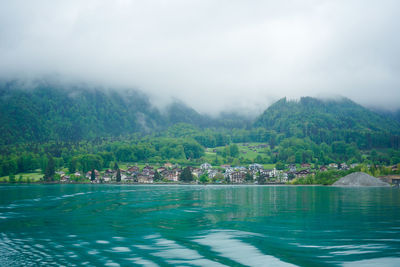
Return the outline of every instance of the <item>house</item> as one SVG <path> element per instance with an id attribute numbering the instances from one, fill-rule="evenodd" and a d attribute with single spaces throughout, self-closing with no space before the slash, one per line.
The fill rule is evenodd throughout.
<path id="1" fill-rule="evenodd" d="M 131 166 L 133 167 L 129 167 L 127 170 L 127 172 L 132 173 L 138 173 L 139 171 L 139 167 L 135 166 Z"/>
<path id="2" fill-rule="evenodd" d="M 154 170 L 154 167 L 148 165 L 144 167 L 142 171 L 142 172 L 146 171 L 146 172 Z"/>
<path id="3" fill-rule="evenodd" d="M 246 167 L 241 166 L 237 166 L 233 168 L 235 169 L 233 170 L 240 171 L 247 171 Z"/>
<path id="4" fill-rule="evenodd" d="M 302 165 L 301 163 L 301 168 L 311 168 L 311 164 L 307 163 L 303 163 Z"/>
<path id="5" fill-rule="evenodd" d="M 224 164 L 224 165 L 219 166 L 224 169 L 227 169 L 231 167 L 232 166 L 228 165 Z"/>
<path id="6" fill-rule="evenodd" d="M 121 174 L 121 181 L 124 181 L 126 179 L 127 175 L 123 173 L 119 173 Z M 112 180 L 116 181 L 116 179 L 117 173 L 114 173 L 112 177 Z"/>
<path id="7" fill-rule="evenodd" d="M 210 170 L 206 171 L 208 172 L 208 177 L 212 179 L 213 178 L 215 177 L 218 172 L 217 170 Z"/>
<path id="8" fill-rule="evenodd" d="M 350 163 L 350 168 L 352 169 L 358 166 L 360 164 L 356 163 L 352 163 L 351 165 Z"/>
<path id="9" fill-rule="evenodd" d="M 154 177 L 155 171 L 152 169 L 148 168 L 144 168 L 141 174 L 147 176 L 149 176 Z"/>
<path id="10" fill-rule="evenodd" d="M 162 173 L 164 171 L 168 169 L 165 167 L 159 167 L 157 170 L 158 173 Z"/>
<path id="11" fill-rule="evenodd" d="M 233 183 L 243 183 L 245 179 L 246 173 L 242 171 L 236 171 L 232 173 L 231 172 L 230 178 L 230 182 Z"/>
<path id="12" fill-rule="evenodd" d="M 267 177 L 269 178 L 270 176 L 269 177 L 270 171 L 273 171 L 271 170 L 265 170 L 263 169 L 258 172 L 260 172 L 260 176 Z"/>
<path id="13" fill-rule="evenodd" d="M 70 176 L 66 175 L 61 175 L 60 180 L 63 182 L 68 182 L 70 180 Z"/>
<path id="14" fill-rule="evenodd" d="M 138 183 L 153 183 L 153 177 L 148 176 L 144 175 L 140 175 L 136 178 L 138 179 Z"/>
<path id="15" fill-rule="evenodd" d="M 112 178 L 112 176 L 108 174 L 106 176 L 105 174 L 102 178 L 104 182 L 111 182 Z"/>
<path id="16" fill-rule="evenodd" d="M 173 165 L 170 163 L 165 163 L 164 166 L 165 168 L 170 169 L 171 169 Z"/>
<path id="17" fill-rule="evenodd" d="M 91 179 L 91 177 L 92 171 L 88 171 L 86 174 L 86 178 Z M 100 176 L 100 174 L 98 170 L 94 170 L 96 179 Z"/>
<path id="18" fill-rule="evenodd" d="M 81 173 L 80 172 L 76 172 L 75 171 L 74 176 L 79 177 L 81 176 Z"/>
<path id="19" fill-rule="evenodd" d="M 257 171 L 264 168 L 263 167 L 261 164 L 254 163 L 254 164 L 249 165 L 249 170 L 253 171 Z"/>
<path id="20" fill-rule="evenodd" d="M 212 165 L 206 162 L 206 163 L 201 164 L 200 169 L 203 171 L 205 171 L 212 168 Z"/>
<path id="21" fill-rule="evenodd" d="M 275 168 L 271 170 L 265 170 L 266 172 L 266 176 L 272 178 L 277 177 L 280 172 Z"/>
<path id="22" fill-rule="evenodd" d="M 283 172 L 278 175 L 278 180 L 281 182 L 286 183 L 288 180 L 288 173 Z"/>
<path id="23" fill-rule="evenodd" d="M 309 173 L 310 175 L 310 171 L 306 169 L 307 170 L 302 170 L 295 173 L 296 177 L 306 177 Z"/>
<path id="24" fill-rule="evenodd" d="M 165 171 L 163 174 L 164 178 L 168 180 L 169 181 L 177 182 L 179 179 L 179 177 L 181 173 L 181 169 L 176 168 L 174 169 L 169 171 Z"/>
<path id="25" fill-rule="evenodd" d="M 349 170 L 349 166 L 345 163 L 341 163 L 340 165 L 340 169 L 343 170 Z"/>
<path id="26" fill-rule="evenodd" d="M 326 171 L 329 169 L 325 166 L 322 166 L 318 169 L 322 172 Z"/>
<path id="27" fill-rule="evenodd" d="M 289 167 L 289 172 L 296 172 L 296 165 L 294 164 L 290 164 Z"/>
<path id="28" fill-rule="evenodd" d="M 229 167 L 229 168 L 226 169 L 224 174 L 224 178 L 225 180 L 229 180 L 231 179 L 231 175 L 234 171 L 234 169 Z"/>
<path id="29" fill-rule="evenodd" d="M 135 178 L 132 176 L 126 176 L 124 180 L 122 181 L 126 182 L 130 182 L 131 183 L 135 181 Z"/>
<path id="30" fill-rule="evenodd" d="M 336 169 L 338 168 L 338 165 L 335 163 L 330 163 L 329 166 L 329 168 Z"/>

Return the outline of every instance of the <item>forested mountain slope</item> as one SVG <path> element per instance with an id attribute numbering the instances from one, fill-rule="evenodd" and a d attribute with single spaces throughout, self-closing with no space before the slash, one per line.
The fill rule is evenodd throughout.
<path id="1" fill-rule="evenodd" d="M 152 105 L 145 94 L 132 90 L 103 90 L 77 86 L 68 88 L 46 85 L 37 86 L 30 89 L 22 89 L 12 83 L 0 84 L 0 144 L 10 144 L 21 142 L 74 141 L 92 139 L 98 137 L 122 136 L 137 133 L 160 133 L 172 126 L 179 123 L 184 123 L 202 129 L 210 128 L 215 133 L 228 134 L 233 129 L 240 129 L 253 136 L 251 131 L 263 128 L 270 135 L 274 133 L 281 134 L 287 137 L 309 138 L 316 143 L 331 143 L 335 141 L 344 141 L 348 143 L 356 143 L 358 147 L 368 149 L 372 147 L 398 147 L 400 128 L 399 123 L 388 116 L 380 115 L 355 103 L 349 99 L 329 100 L 324 100 L 308 97 L 304 97 L 297 101 L 289 101 L 284 98 L 278 101 L 265 110 L 253 123 L 251 119 L 242 116 L 238 113 L 223 113 L 216 117 L 200 114 L 193 109 L 178 101 L 171 104 L 161 111 Z M 268 137 L 259 136 L 252 141 L 269 141 Z M 232 140 L 237 140 L 236 136 L 231 136 Z"/>
<path id="2" fill-rule="evenodd" d="M 319 143 L 323 142 L 330 143 L 337 140 L 342 140 L 348 142 L 356 142 L 360 147 L 391 146 L 389 142 L 398 142 L 398 136 L 400 132 L 400 124 L 396 121 L 390 118 L 385 117 L 359 105 L 348 99 L 344 98 L 333 100 L 322 100 L 310 97 L 303 97 L 298 101 L 289 101 L 285 98 L 278 101 L 265 110 L 256 120 L 254 125 L 258 127 L 263 127 L 283 134 L 288 137 L 294 136 L 302 138 L 307 137 L 311 138 L 314 142 Z"/>
<path id="3" fill-rule="evenodd" d="M 0 85 L 0 144 L 10 144 L 18 142 L 44 142 L 52 140 L 61 141 L 73 141 L 91 139 L 98 137 L 123 136 L 128 134 L 137 133 L 145 134 L 158 132 L 178 123 L 184 123 L 203 128 L 208 127 L 240 128 L 250 124 L 250 120 L 235 114 L 224 114 L 216 118 L 201 114 L 181 102 L 173 102 L 164 109 L 160 110 L 152 105 L 146 95 L 134 90 L 108 90 L 84 87 L 70 87 L 66 88 L 52 85 L 42 85 L 27 89 L 23 89 L 17 85 L 12 83 Z"/>
<path id="4" fill-rule="evenodd" d="M 0 88 L 0 137 L 1 143 L 6 144 L 21 141 L 75 140 L 79 140 L 101 136 L 116 136 L 130 133 L 141 130 L 145 131 L 156 128 L 162 121 L 160 112 L 151 106 L 146 96 L 134 91 L 128 91 L 120 93 L 93 89 L 71 88 L 66 90 L 53 87 L 42 86 L 37 88 L 28 90 L 12 89 L 5 87 Z"/>

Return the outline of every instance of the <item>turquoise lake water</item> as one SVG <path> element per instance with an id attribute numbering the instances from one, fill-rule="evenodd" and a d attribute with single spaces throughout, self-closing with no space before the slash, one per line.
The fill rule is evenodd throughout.
<path id="1" fill-rule="evenodd" d="M 48 266 L 52 265 L 122 266 L 142 265 L 151 266 L 400 266 L 400 190 L 392 188 L 344 188 L 313 186 L 142 186 L 105 185 L 1 185 L 0 190 L 0 266 Z"/>

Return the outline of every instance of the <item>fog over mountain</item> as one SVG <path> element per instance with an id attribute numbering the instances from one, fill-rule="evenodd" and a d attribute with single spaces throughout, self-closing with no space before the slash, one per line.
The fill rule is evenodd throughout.
<path id="1" fill-rule="evenodd" d="M 4 80 L 34 80 L 51 78 L 63 83 L 82 83 L 115 88 L 136 88 L 152 96 L 154 104 L 163 105 L 173 99 L 180 99 L 198 111 L 212 114 L 222 110 L 261 111 L 274 101 L 284 96 L 295 98 L 302 96 L 346 96 L 363 105 L 392 110 L 400 108 L 400 52 L 399 17 L 400 2 L 395 0 L 369 1 L 358 0 L 318 1 L 313 0 L 251 1 L 206 0 L 132 1 L 19 1 L 0 2 L 0 78 Z"/>

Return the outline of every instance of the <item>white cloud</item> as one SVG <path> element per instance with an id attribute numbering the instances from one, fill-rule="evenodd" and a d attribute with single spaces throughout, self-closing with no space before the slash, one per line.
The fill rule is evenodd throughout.
<path id="1" fill-rule="evenodd" d="M 56 74 L 67 79 L 115 87 L 124 86 L 138 88 L 154 96 L 161 102 L 172 97 L 179 98 L 200 111 L 213 112 L 224 109 L 259 110 L 280 96 L 296 97 L 306 95 L 344 95 L 365 105 L 372 105 L 398 109 L 400 96 L 400 38 L 398 34 L 400 1 L 312 1 L 285 0 L 281 1 L 175 0 L 157 1 L 4 1 L 0 3 L 0 76 L 7 79 L 22 77 L 33 78 Z"/>

